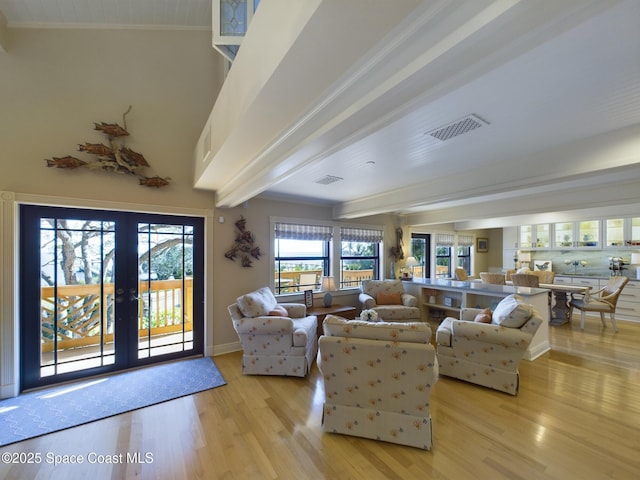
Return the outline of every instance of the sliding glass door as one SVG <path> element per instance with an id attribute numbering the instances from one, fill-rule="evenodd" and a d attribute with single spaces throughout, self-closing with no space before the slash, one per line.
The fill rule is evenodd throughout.
<path id="1" fill-rule="evenodd" d="M 203 218 L 34 206 L 22 206 L 20 214 L 21 228 L 21 388 L 25 389 L 170 359 L 203 353 Z"/>

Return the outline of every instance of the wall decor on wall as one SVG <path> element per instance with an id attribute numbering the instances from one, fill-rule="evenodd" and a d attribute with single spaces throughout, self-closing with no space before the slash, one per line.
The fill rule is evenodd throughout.
<path id="1" fill-rule="evenodd" d="M 147 176 L 142 173 L 143 169 L 151 168 L 149 164 L 142 154 L 134 151 L 127 147 L 124 139 L 131 134 L 127 131 L 126 116 L 133 108 L 129 106 L 128 110 L 123 115 L 123 127 L 116 123 L 94 123 L 94 130 L 98 131 L 107 136 L 108 144 L 87 142 L 78 145 L 78 151 L 95 156 L 91 160 L 85 161 L 70 155 L 63 157 L 52 157 L 52 159 L 45 159 L 47 167 L 74 169 L 81 167 L 92 169 L 97 169 L 120 174 L 135 175 L 139 180 L 139 185 L 158 188 L 168 185 L 171 179 L 169 177 Z"/>
<path id="2" fill-rule="evenodd" d="M 253 267 L 251 257 L 257 260 L 259 260 L 262 254 L 259 247 L 254 245 L 254 238 L 252 232 L 246 230 L 246 220 L 242 215 L 239 220 L 234 224 L 237 230 L 235 244 L 225 253 L 225 257 L 230 260 L 235 261 L 239 257 L 243 267 Z"/>

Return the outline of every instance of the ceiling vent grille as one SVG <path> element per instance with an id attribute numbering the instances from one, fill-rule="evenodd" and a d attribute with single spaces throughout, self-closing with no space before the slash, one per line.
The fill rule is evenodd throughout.
<path id="1" fill-rule="evenodd" d="M 476 115 L 472 114 L 461 119 L 426 133 L 427 134 L 441 141 L 445 141 L 473 130 L 488 124 L 487 122 Z"/>
<path id="2" fill-rule="evenodd" d="M 315 181 L 314 183 L 325 185 L 327 185 L 343 180 L 343 178 L 341 177 L 329 175 L 325 175 L 325 176 Z"/>

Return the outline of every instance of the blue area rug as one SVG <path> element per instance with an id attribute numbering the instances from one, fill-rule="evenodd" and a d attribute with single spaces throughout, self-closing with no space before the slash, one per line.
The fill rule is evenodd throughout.
<path id="1" fill-rule="evenodd" d="M 6 445 L 148 406 L 224 385 L 225 381 L 210 357 L 206 357 L 163 364 L 75 383 L 58 386 L 22 394 L 15 398 L 0 400 L 0 446 Z"/>

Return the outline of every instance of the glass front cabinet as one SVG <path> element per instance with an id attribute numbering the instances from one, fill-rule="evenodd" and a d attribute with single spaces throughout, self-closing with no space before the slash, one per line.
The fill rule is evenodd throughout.
<path id="1" fill-rule="evenodd" d="M 518 248 L 531 249 L 539 248 L 548 249 L 550 246 L 550 224 L 539 224 L 535 225 L 523 225 L 518 228 Z"/>
<path id="2" fill-rule="evenodd" d="M 590 249 L 632 247 L 640 247 L 640 216 L 638 217 L 627 217 L 611 218 L 603 220 L 589 220 L 573 222 L 561 222 L 550 224 L 538 224 L 522 225 L 517 228 L 518 242 L 517 247 L 523 249 L 538 249 L 542 250 L 553 249 Z"/>
<path id="3" fill-rule="evenodd" d="M 640 217 L 627 217 L 625 218 L 606 219 L 604 225 L 604 233 L 605 239 L 603 244 L 607 247 L 640 246 Z"/>

